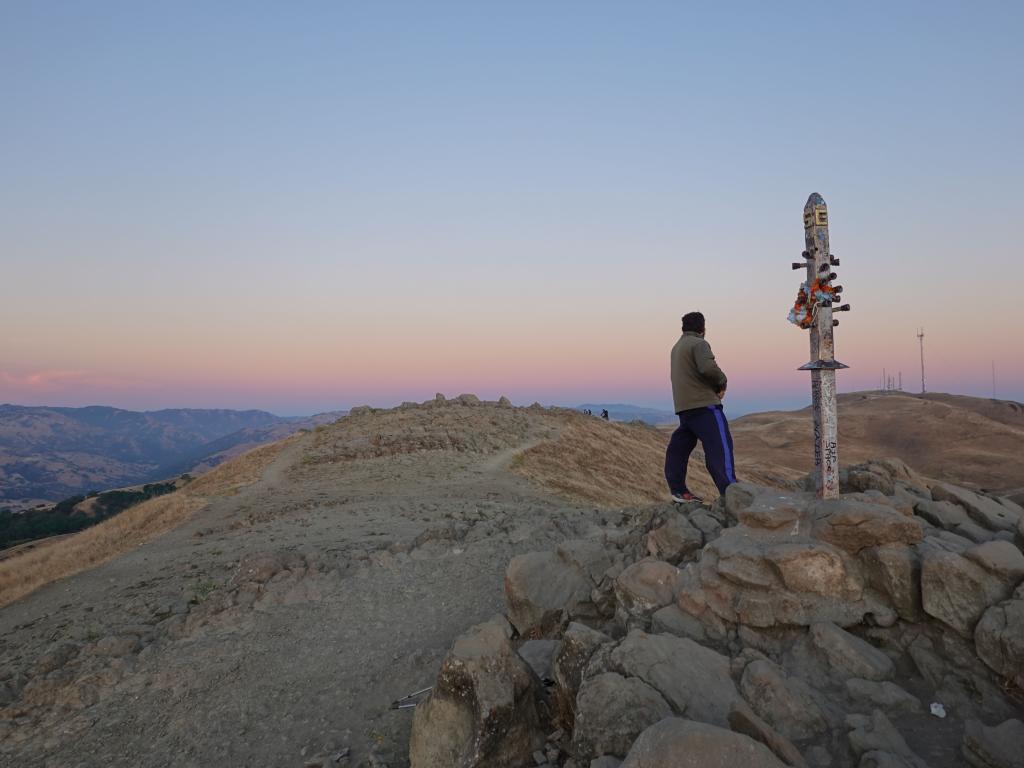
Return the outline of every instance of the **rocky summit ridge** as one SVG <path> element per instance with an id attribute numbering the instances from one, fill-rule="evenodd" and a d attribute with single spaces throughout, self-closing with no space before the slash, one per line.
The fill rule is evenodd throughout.
<path id="1" fill-rule="evenodd" d="M 432 693 L 416 710 L 408 752 L 412 768 L 518 768 L 528 766 L 575 768 L 678 768 L 682 766 L 841 766 L 904 768 L 955 765 L 1000 768 L 1024 765 L 1024 553 L 1024 510 L 1011 500 L 921 478 L 898 460 L 872 461 L 844 470 L 841 498 L 821 501 L 809 493 L 738 483 L 713 505 L 655 506 L 630 512 L 618 523 L 596 527 L 585 537 L 512 558 L 505 571 L 505 611 L 457 638 L 443 662 Z"/>

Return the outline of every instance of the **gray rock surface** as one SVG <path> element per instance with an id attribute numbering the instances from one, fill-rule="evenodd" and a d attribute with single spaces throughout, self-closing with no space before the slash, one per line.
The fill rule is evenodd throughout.
<path id="1" fill-rule="evenodd" d="M 962 748 L 962 753 L 969 764 L 977 768 L 1024 768 L 1024 723 L 1016 719 L 1011 719 L 993 727 L 987 727 L 975 719 L 966 724 Z"/>
<path id="2" fill-rule="evenodd" d="M 889 716 L 896 716 L 921 712 L 923 708 L 919 699 L 894 683 L 887 681 L 879 682 L 858 678 L 850 678 L 844 683 L 848 694 L 859 704 L 870 710 L 879 709 Z"/>
<path id="3" fill-rule="evenodd" d="M 740 692 L 757 714 L 787 738 L 795 740 L 808 739 L 826 730 L 828 726 L 826 716 L 818 705 L 809 687 L 799 679 L 787 677 L 779 666 L 767 660 L 757 660 L 745 666 L 740 684 Z"/>
<path id="4" fill-rule="evenodd" d="M 891 678 L 894 672 L 894 664 L 891 658 L 865 641 L 830 623 L 817 623 L 810 628 L 810 638 L 812 643 L 825 657 L 829 665 L 844 677 L 858 677 L 873 681 L 879 681 Z"/>
<path id="5" fill-rule="evenodd" d="M 1015 532 L 1021 519 L 1020 513 L 988 497 L 949 483 L 937 483 L 932 486 L 932 498 L 937 501 L 948 501 L 961 506 L 972 520 L 986 529 L 994 531 L 1002 530 Z"/>
<path id="6" fill-rule="evenodd" d="M 691 640 L 670 635 L 653 635 L 634 629 L 601 662 L 607 669 L 625 676 L 637 677 L 658 691 L 672 707 L 674 712 L 690 719 L 722 726 L 728 726 L 728 714 L 739 695 L 731 676 L 728 658 Z"/>
<path id="7" fill-rule="evenodd" d="M 669 563 L 652 559 L 647 559 L 631 564 L 615 580 L 615 595 L 617 599 L 617 613 L 625 623 L 629 617 L 648 617 L 655 611 L 674 602 L 679 589 L 681 573 L 677 567 Z"/>
<path id="8" fill-rule="evenodd" d="M 589 602 L 593 583 L 577 566 L 568 563 L 555 552 L 531 552 L 513 558 L 507 567 L 504 587 L 509 620 L 520 634 L 535 633 L 548 634 L 562 627 L 569 617 L 581 604 Z"/>
<path id="9" fill-rule="evenodd" d="M 970 637 L 976 624 L 988 607 L 1009 597 L 1016 582 L 985 568 L 976 561 L 958 553 L 949 551 L 934 539 L 930 537 L 921 549 L 922 565 L 921 579 L 922 603 L 925 612 L 952 628 L 965 637 Z M 972 551 L 1006 542 L 991 542 L 964 551 Z"/>
<path id="10" fill-rule="evenodd" d="M 579 760 L 589 760 L 601 755 L 624 756 L 640 733 L 651 725 L 672 714 L 672 708 L 657 691 L 638 678 L 625 678 L 618 674 L 609 672 L 590 677 L 582 684 L 577 699 L 575 727 L 573 735 L 574 756 Z"/>
<path id="11" fill-rule="evenodd" d="M 677 718 L 668 718 L 650 727 L 641 734 L 630 750 L 622 764 L 622 768 L 739 768 L 782 768 L 786 765 L 763 745 L 744 735 L 703 723 Z"/>
<path id="12" fill-rule="evenodd" d="M 519 768 L 545 743 L 538 708 L 539 692 L 536 677 L 510 644 L 512 628 L 503 616 L 490 621 L 476 626 L 457 639 L 445 659 L 433 690 L 428 698 L 415 709 L 409 751 L 411 768 L 436 768 L 441 765 L 456 768 Z"/>
<path id="13" fill-rule="evenodd" d="M 987 666 L 999 674 L 1014 681 L 1017 686 L 1024 687 L 1024 588 L 1018 588 L 1015 599 L 1002 602 L 987 609 L 975 628 L 974 635 L 977 654 Z"/>

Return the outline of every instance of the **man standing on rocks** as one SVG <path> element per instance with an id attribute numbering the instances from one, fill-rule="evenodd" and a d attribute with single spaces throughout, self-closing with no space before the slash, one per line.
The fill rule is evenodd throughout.
<path id="1" fill-rule="evenodd" d="M 687 489 L 686 477 L 689 458 L 699 439 L 704 450 L 706 466 L 720 493 L 724 493 L 727 486 L 736 482 L 732 438 L 720 403 L 727 389 L 727 378 L 717 364 L 709 344 L 705 339 L 705 318 L 701 312 L 690 312 L 682 317 L 682 335 L 671 350 L 671 377 L 675 412 L 679 418 L 680 425 L 672 435 L 666 452 L 665 473 L 673 501 L 680 502 L 699 500 Z"/>

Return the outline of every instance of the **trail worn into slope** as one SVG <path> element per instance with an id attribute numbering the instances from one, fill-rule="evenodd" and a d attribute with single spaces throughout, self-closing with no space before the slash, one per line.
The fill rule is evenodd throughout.
<path id="1" fill-rule="evenodd" d="M 103 565 L 48 586 L 0 611 L 0 763 L 27 766 L 279 766 L 317 764 L 348 752 L 347 765 L 404 765 L 411 713 L 388 709 L 392 700 L 430 684 L 440 659 L 458 632 L 502 609 L 502 569 L 512 555 L 581 535 L 622 515 L 560 501 L 506 471 L 505 462 L 515 451 L 556 436 L 559 424 L 550 411 L 501 407 L 468 399 L 379 413 L 366 411 L 304 436 L 283 451 L 257 481 L 233 496 L 219 498 L 178 528 Z"/>

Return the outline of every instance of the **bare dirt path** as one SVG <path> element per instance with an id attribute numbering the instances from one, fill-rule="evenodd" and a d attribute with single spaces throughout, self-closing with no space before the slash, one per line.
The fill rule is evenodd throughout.
<path id="1" fill-rule="evenodd" d="M 26 766 L 297 766 L 318 764 L 404 766 L 411 712 L 388 709 L 394 699 L 431 684 L 443 655 L 457 634 L 502 610 L 501 577 L 510 556 L 583 534 L 619 514 L 555 500 L 506 470 L 513 455 L 551 432 L 535 419 L 516 423 L 505 443 L 483 451 L 410 449 L 370 458 L 336 458 L 363 439 L 311 433 L 283 451 L 257 482 L 230 498 L 217 500 L 183 526 L 107 564 L 49 586 L 0 611 L 0 713 L 0 764 Z M 492 407 L 469 409 L 494 421 L 513 418 Z"/>

